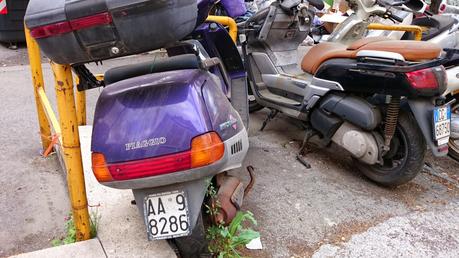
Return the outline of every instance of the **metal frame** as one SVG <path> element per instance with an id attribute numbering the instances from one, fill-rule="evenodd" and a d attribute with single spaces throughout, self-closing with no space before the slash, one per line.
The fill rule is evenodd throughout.
<path id="1" fill-rule="evenodd" d="M 77 92 L 74 95 L 74 87 L 71 68 L 69 64 L 64 65 L 56 64 L 51 62 L 51 66 L 54 74 L 55 87 L 59 120 L 53 110 L 45 91 L 40 50 L 38 44 L 31 36 L 29 31 L 25 26 L 25 32 L 34 90 L 39 125 L 40 129 L 42 145 L 45 157 L 54 148 L 63 160 L 63 167 L 66 171 L 69 194 L 76 231 L 76 237 L 77 241 L 86 240 L 90 238 L 90 224 L 83 169 L 78 126 L 86 124 L 86 99 L 85 92 Z"/>

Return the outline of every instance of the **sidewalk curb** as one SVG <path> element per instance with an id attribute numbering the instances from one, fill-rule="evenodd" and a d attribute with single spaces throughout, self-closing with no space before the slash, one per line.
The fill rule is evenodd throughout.
<path id="1" fill-rule="evenodd" d="M 12 258 L 39 258 L 43 257 L 52 258 L 67 258 L 79 257 L 94 258 L 107 257 L 107 256 L 98 238 L 66 245 L 59 246 L 22 254 L 9 257 Z"/>

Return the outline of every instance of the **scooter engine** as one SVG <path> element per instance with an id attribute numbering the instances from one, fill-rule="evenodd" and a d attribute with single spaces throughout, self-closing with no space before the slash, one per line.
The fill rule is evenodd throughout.
<path id="1" fill-rule="evenodd" d="M 332 141 L 345 149 L 351 153 L 353 157 L 358 159 L 363 162 L 371 165 L 379 163 L 379 150 L 377 141 L 374 136 L 370 133 L 362 130 L 355 126 L 347 122 L 344 122 L 332 137 Z"/>

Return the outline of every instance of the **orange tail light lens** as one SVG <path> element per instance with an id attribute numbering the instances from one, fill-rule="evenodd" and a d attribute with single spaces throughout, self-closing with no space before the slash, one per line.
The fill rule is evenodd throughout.
<path id="1" fill-rule="evenodd" d="M 205 166 L 213 163 L 219 160 L 223 157 L 224 153 L 224 145 L 217 133 L 211 132 L 206 134 L 196 137 L 192 140 L 191 147 L 191 167 L 193 168 Z"/>
<path id="2" fill-rule="evenodd" d="M 104 155 L 100 153 L 92 153 L 92 169 L 94 174 L 96 178 L 99 182 L 104 182 L 113 181 L 113 179 L 109 171 Z"/>

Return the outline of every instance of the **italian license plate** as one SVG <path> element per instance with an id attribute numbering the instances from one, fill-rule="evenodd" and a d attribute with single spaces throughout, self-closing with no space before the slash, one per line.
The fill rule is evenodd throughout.
<path id="1" fill-rule="evenodd" d="M 145 216 L 149 240 L 154 240 L 174 238 L 189 235 L 190 231 L 187 197 L 183 191 L 173 191 L 175 192 L 170 192 L 150 195 L 146 197 L 144 205 L 145 209 Z"/>
<path id="2" fill-rule="evenodd" d="M 442 145 L 448 143 L 450 134 L 451 109 L 450 106 L 445 106 L 443 107 L 439 107 L 435 108 L 433 112 L 434 112 L 433 116 L 434 120 L 434 138 L 437 142 L 438 145 Z"/>

